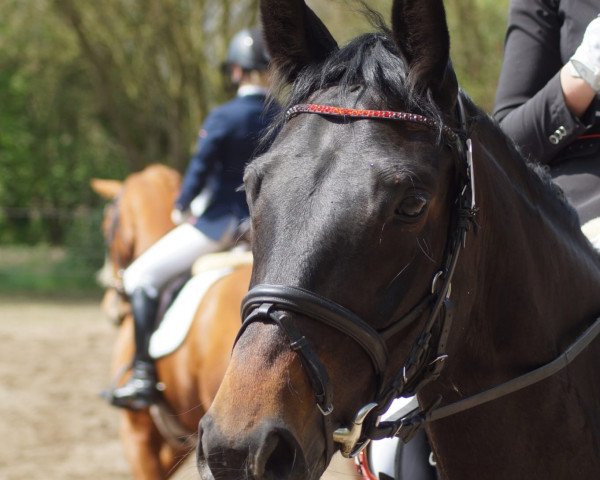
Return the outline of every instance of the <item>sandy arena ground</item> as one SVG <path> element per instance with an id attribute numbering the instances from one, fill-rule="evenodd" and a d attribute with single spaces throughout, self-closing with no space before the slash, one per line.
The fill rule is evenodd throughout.
<path id="1" fill-rule="evenodd" d="M 108 364 L 116 329 L 103 317 L 96 302 L 55 302 L 0 298 L 0 480 L 125 480 L 131 478 L 117 437 L 118 413 L 97 396 L 98 392 L 109 383 Z M 353 467 L 340 459 L 336 459 L 322 480 L 356 479 L 360 477 L 353 474 Z M 187 461 L 174 478 L 178 480 L 190 480 L 199 478 L 192 461 Z"/>

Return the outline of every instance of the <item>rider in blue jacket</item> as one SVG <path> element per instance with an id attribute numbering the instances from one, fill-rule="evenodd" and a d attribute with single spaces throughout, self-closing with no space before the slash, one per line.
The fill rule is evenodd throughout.
<path id="1" fill-rule="evenodd" d="M 233 100 L 215 109 L 208 115 L 200 132 L 196 149 L 187 169 L 179 196 L 175 203 L 172 218 L 178 226 L 162 238 L 129 266 L 124 273 L 123 279 L 125 290 L 130 299 L 134 321 L 136 351 L 130 381 L 113 391 L 111 400 L 113 405 L 133 409 L 146 408 L 155 401 L 157 377 L 154 363 L 148 352 L 150 338 L 155 328 L 160 293 L 171 280 L 190 269 L 193 263 L 200 255 L 224 250 L 233 245 L 239 227 L 249 215 L 244 193 L 238 189 L 242 185 L 244 166 L 266 146 L 261 140 L 269 124 L 278 112 L 278 106 L 267 101 L 267 76 L 268 60 L 260 32 L 255 29 L 241 31 L 233 38 L 228 51 L 227 65 L 232 79 L 239 87 L 237 95 Z M 205 209 L 193 225 L 183 222 L 194 198 L 205 189 L 210 189 L 210 196 Z"/>

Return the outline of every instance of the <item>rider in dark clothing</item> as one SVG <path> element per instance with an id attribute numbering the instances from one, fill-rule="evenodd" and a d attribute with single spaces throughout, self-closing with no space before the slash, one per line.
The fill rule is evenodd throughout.
<path id="1" fill-rule="evenodd" d="M 569 200 L 577 210 L 582 224 L 600 216 L 600 104 L 597 94 L 600 84 L 600 19 L 595 20 L 600 11 L 600 0 L 511 0 L 505 47 L 505 56 L 498 88 L 494 115 L 501 127 L 517 144 L 528 159 L 548 165 L 553 179 L 564 191 Z"/>
<path id="2" fill-rule="evenodd" d="M 188 209 L 192 201 L 201 191 L 210 176 L 212 194 L 207 208 L 198 219 L 195 226 L 209 237 L 218 240 L 232 223 L 236 224 L 249 216 L 245 195 L 239 188 L 242 183 L 241 176 L 248 161 L 260 152 L 257 145 L 260 137 L 276 114 L 276 109 L 273 105 L 266 107 L 266 91 L 260 87 L 242 86 L 234 99 L 212 111 L 207 118 L 201 131 L 196 151 L 189 164 L 178 199 L 175 204 L 176 209 L 183 212 Z"/>

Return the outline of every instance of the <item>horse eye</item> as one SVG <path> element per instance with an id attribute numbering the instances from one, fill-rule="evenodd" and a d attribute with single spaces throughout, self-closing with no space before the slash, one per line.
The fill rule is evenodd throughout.
<path id="1" fill-rule="evenodd" d="M 397 215 L 414 219 L 414 218 L 418 217 L 425 211 L 428 201 L 424 196 L 410 196 L 405 198 L 395 211 Z"/>

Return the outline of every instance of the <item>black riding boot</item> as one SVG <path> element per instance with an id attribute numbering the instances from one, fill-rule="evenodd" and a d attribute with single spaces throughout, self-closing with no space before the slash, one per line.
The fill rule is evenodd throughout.
<path id="1" fill-rule="evenodd" d="M 157 376 L 153 359 L 149 355 L 149 345 L 151 336 L 154 331 L 159 302 L 157 298 L 151 298 L 143 289 L 137 288 L 130 297 L 132 311 L 134 320 L 135 352 L 131 378 L 126 384 L 113 390 L 111 403 L 116 406 L 135 410 L 139 410 L 150 406 L 156 399 L 158 392 L 156 388 Z"/>

